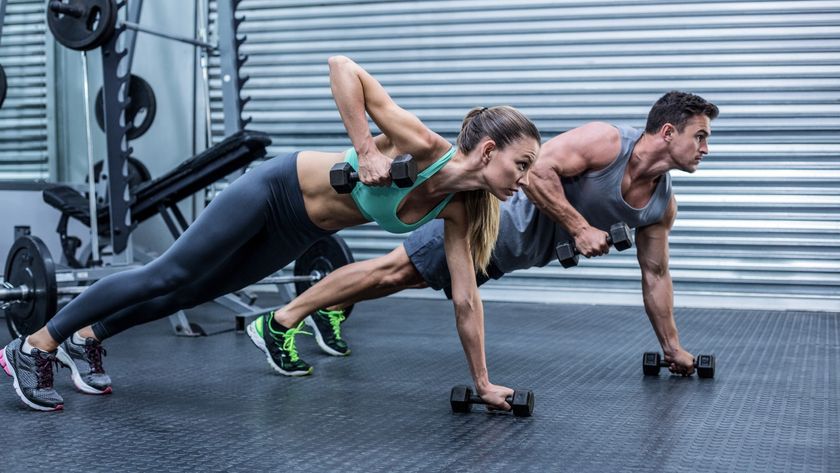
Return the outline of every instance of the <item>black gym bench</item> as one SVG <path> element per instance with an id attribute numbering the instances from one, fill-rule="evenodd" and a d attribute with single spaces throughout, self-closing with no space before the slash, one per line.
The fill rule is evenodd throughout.
<path id="1" fill-rule="evenodd" d="M 174 238 L 181 234 L 175 225 L 173 216 L 184 230 L 189 225 L 176 204 L 230 174 L 248 165 L 255 160 L 266 156 L 266 147 L 272 142 L 266 133 L 254 131 L 239 131 L 199 154 L 187 160 L 169 172 L 155 179 L 138 184 L 132 192 L 131 210 L 132 226 L 140 223 L 158 214 L 162 216 Z M 56 185 L 43 191 L 44 202 L 62 212 L 62 216 L 57 229 L 61 239 L 63 253 L 71 266 L 83 267 L 76 259 L 75 252 L 79 244 L 77 238 L 67 236 L 67 225 L 69 218 L 74 218 L 90 228 L 89 203 L 87 197 L 72 187 L 65 185 Z M 97 220 L 100 234 L 107 235 L 110 230 L 109 207 L 106 203 L 97 203 Z"/>
<path id="2" fill-rule="evenodd" d="M 199 154 L 185 161 L 169 172 L 153 180 L 148 180 L 148 173 L 139 161 L 128 158 L 129 177 L 130 201 L 131 225 L 127 228 L 131 231 L 140 223 L 160 214 L 175 240 L 189 225 L 185 217 L 177 206 L 179 202 L 231 174 L 266 156 L 266 148 L 272 142 L 266 133 L 243 130 L 235 133 Z M 58 184 L 43 190 L 44 202 L 62 212 L 57 228 L 68 267 L 78 269 L 87 268 L 98 263 L 91 261 L 80 261 L 75 254 L 81 243 L 79 238 L 67 235 L 68 219 L 73 218 L 90 228 L 91 222 L 88 197 L 72 187 Z M 216 300 L 235 312 L 249 312 L 254 310 L 255 297 L 244 292 L 225 296 Z M 206 334 L 201 327 L 189 321 L 182 311 L 170 316 L 176 335 L 195 335 Z M 107 202 L 97 202 L 97 231 L 107 242 L 111 232 L 109 206 Z M 241 317 L 236 317 L 237 327 L 243 324 Z M 150 260 L 148 254 L 140 260 Z"/>

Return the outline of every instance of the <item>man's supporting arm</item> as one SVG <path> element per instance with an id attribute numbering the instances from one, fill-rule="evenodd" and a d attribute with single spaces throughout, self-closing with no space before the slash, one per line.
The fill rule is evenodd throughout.
<path id="1" fill-rule="evenodd" d="M 668 237 L 676 217 L 677 211 L 676 200 L 672 197 L 662 222 L 637 229 L 636 236 L 637 257 L 640 265 L 642 277 L 642 292 L 645 309 L 661 346 L 666 361 L 671 363 L 671 370 L 686 375 L 693 373 L 693 357 L 681 347 L 679 336 L 674 317 L 674 308 L 673 285 L 669 269 L 669 246 Z"/>

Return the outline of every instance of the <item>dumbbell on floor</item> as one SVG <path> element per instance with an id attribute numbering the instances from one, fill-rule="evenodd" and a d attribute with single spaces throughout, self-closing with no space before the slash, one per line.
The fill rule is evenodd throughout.
<path id="1" fill-rule="evenodd" d="M 471 411 L 472 404 L 488 404 L 482 399 L 473 393 L 469 386 L 461 385 L 452 387 L 450 398 L 451 409 L 454 412 L 466 413 Z M 534 395 L 532 391 L 528 390 L 515 390 L 513 396 L 506 397 L 506 402 L 511 405 L 513 414 L 519 417 L 528 417 L 532 415 L 534 404 Z"/>
<path id="2" fill-rule="evenodd" d="M 661 367 L 668 367 L 671 365 L 664 361 L 659 353 L 655 352 L 646 352 L 643 356 L 643 371 L 646 376 L 655 376 L 659 374 Z M 701 354 L 696 357 L 694 361 L 694 366 L 700 378 L 713 378 L 715 369 L 715 356 L 708 354 Z"/>
<path id="3" fill-rule="evenodd" d="M 618 251 L 622 251 L 631 248 L 633 245 L 632 237 L 629 228 L 626 223 L 621 222 L 611 225 L 607 239 L 608 244 L 614 246 Z M 556 248 L 556 253 L 559 261 L 564 268 L 574 267 L 578 264 L 580 253 L 572 240 L 565 243 L 559 244 Z"/>
<path id="4" fill-rule="evenodd" d="M 411 187 L 417 179 L 417 166 L 411 155 L 407 154 L 403 154 L 394 158 L 391 164 L 390 171 L 390 175 L 392 180 L 398 187 L 403 188 Z M 331 186 L 335 189 L 337 193 L 343 194 L 350 193 L 359 179 L 358 172 L 347 162 L 339 162 L 332 167 L 329 174 Z"/>

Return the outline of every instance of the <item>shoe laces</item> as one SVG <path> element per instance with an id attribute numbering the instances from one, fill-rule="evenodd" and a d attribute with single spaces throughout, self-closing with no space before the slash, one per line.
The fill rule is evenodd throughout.
<path id="1" fill-rule="evenodd" d="M 104 372 L 102 364 L 102 357 L 107 355 L 107 352 L 103 346 L 98 342 L 94 341 L 93 343 L 85 343 L 84 348 L 85 352 L 85 356 L 91 368 L 91 373 L 99 374 Z"/>
<path id="2" fill-rule="evenodd" d="M 54 354 L 41 352 L 37 352 L 34 356 L 36 365 L 37 389 L 51 389 L 53 386 L 53 366 L 58 367 L 58 360 Z"/>
<path id="3" fill-rule="evenodd" d="M 346 318 L 345 312 L 342 308 L 341 310 L 319 310 L 319 313 L 327 317 L 331 326 L 334 337 L 337 341 L 341 339 L 341 330 L 340 325 Z"/>
<path id="4" fill-rule="evenodd" d="M 295 342 L 295 336 L 298 334 L 312 335 L 313 333 L 302 330 L 303 323 L 302 321 L 295 327 L 289 328 L 284 332 L 279 333 L 283 338 L 282 345 L 276 336 L 276 332 L 271 331 L 270 327 L 267 327 L 269 331 L 274 339 L 276 344 L 283 350 L 288 353 L 291 361 L 295 362 L 299 360 Z M 269 325 L 269 319 L 264 322 Z"/>

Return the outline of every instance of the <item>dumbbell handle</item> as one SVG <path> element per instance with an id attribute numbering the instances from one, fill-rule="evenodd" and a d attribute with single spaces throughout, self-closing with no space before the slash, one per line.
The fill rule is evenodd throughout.
<path id="1" fill-rule="evenodd" d="M 671 363 L 667 362 L 664 359 L 660 359 L 659 366 L 662 367 L 670 367 Z M 694 358 L 693 364 L 696 368 L 697 364 L 697 360 L 698 359 Z"/>
<path id="2" fill-rule="evenodd" d="M 359 175 L 357 171 L 351 171 L 349 174 L 349 180 L 351 183 L 355 183 L 359 181 Z M 390 175 L 390 170 L 389 173 Z"/>
<path id="3" fill-rule="evenodd" d="M 660 358 L 659 366 L 662 367 L 670 367 L 671 363 L 667 362 L 662 358 Z M 698 357 L 693 358 L 693 366 L 696 368 L 698 365 Z"/>
<path id="4" fill-rule="evenodd" d="M 630 235 L 630 230 L 626 223 L 619 222 L 612 225 L 607 233 L 606 238 L 607 244 L 614 247 L 617 251 L 622 251 L 632 246 L 632 241 Z M 555 251 L 560 262 L 564 268 L 576 266 L 578 261 L 577 255 L 581 254 L 575 244 L 574 240 L 571 240 L 556 246 Z M 614 234 L 620 235 L 619 242 L 612 238 Z"/>
<path id="5" fill-rule="evenodd" d="M 581 254 L 574 243 L 574 241 L 569 241 L 558 246 L 555 251 L 559 254 L 560 250 L 566 247 L 570 248 L 572 255 L 579 255 Z M 560 260 L 561 264 L 565 267 L 571 267 L 577 265 L 577 259 L 575 258 L 571 264 L 564 263 L 564 260 Z M 612 246 L 613 242 L 611 237 L 608 233 L 607 237 L 607 241 L 608 245 Z"/>
<path id="6" fill-rule="evenodd" d="M 580 255 L 581 253 L 580 252 L 577 248 L 574 242 L 575 241 L 569 241 L 560 245 L 569 245 L 575 255 Z M 613 242 L 611 237 L 608 233 L 607 236 L 607 244 L 611 246 L 613 245 Z"/>
<path id="7" fill-rule="evenodd" d="M 471 394 L 470 397 L 469 402 L 473 404 L 488 404 L 487 402 L 482 399 L 482 398 L 475 394 Z M 505 400 L 508 404 L 512 404 L 513 402 L 513 396 L 509 396 L 505 398 Z"/>
<path id="8" fill-rule="evenodd" d="M 417 177 L 417 167 L 414 163 L 414 158 L 412 158 L 410 154 L 402 154 L 394 158 L 394 159 L 391 163 L 391 168 L 388 173 L 391 175 L 391 179 L 396 179 L 394 176 L 394 165 L 408 166 L 414 170 L 409 172 L 412 176 L 407 186 L 397 182 L 397 187 L 410 187 L 414 182 Z M 349 184 L 355 185 L 359 180 L 359 172 L 354 170 L 349 172 L 347 175 L 347 180 Z M 335 190 L 340 193 L 350 192 L 349 190 L 344 191 Z"/>
<path id="9" fill-rule="evenodd" d="M 73 5 L 64 3 L 59 0 L 52 0 L 49 4 L 49 10 L 55 13 L 59 13 L 74 17 L 75 18 L 81 18 L 84 14 L 86 10 L 82 7 L 77 5 Z"/>

